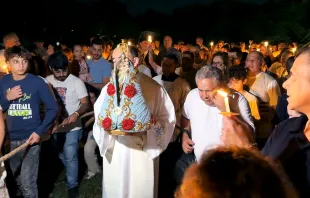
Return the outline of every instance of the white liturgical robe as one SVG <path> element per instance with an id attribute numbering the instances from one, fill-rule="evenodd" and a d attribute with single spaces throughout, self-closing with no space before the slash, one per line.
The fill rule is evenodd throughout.
<path id="1" fill-rule="evenodd" d="M 158 157 L 167 147 L 172 137 L 176 121 L 174 107 L 172 102 L 164 88 L 149 77 L 142 73 L 138 73 L 136 76 L 141 88 L 147 106 L 151 114 L 155 117 L 156 123 L 147 131 L 146 135 L 140 137 L 136 136 L 113 136 L 106 132 L 98 123 L 98 118 L 107 90 L 107 85 L 102 89 L 101 93 L 94 106 L 95 118 L 95 123 L 93 129 L 93 135 L 99 147 L 100 152 L 103 157 L 103 198 L 157 198 L 158 183 Z"/>

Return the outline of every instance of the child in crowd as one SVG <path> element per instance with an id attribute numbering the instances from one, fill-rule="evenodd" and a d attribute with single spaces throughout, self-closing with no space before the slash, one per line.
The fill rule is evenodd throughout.
<path id="1" fill-rule="evenodd" d="M 260 120 L 260 116 L 258 106 L 258 101 L 256 97 L 250 93 L 244 90 L 244 86 L 247 80 L 247 73 L 244 67 L 242 66 L 234 66 L 230 68 L 228 72 L 228 86 L 233 89 L 244 95 L 248 102 L 251 110 L 251 113 L 255 120 Z"/>

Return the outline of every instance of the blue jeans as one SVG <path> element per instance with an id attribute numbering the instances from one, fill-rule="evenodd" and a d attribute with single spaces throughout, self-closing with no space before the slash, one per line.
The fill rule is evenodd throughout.
<path id="1" fill-rule="evenodd" d="M 37 144 L 26 148 L 26 150 L 22 150 L 22 151 L 17 153 L 13 156 L 10 159 L 10 166 L 14 177 L 22 193 L 24 198 L 38 198 L 38 194 L 37 181 L 39 164 L 40 156 L 40 146 L 41 145 Z M 27 141 L 25 140 L 15 140 L 10 142 L 10 149 L 12 150 L 18 147 Z"/>
<path id="2" fill-rule="evenodd" d="M 64 165 L 66 170 L 67 185 L 68 189 L 70 189 L 78 186 L 78 173 L 79 169 L 78 152 L 78 143 L 82 136 L 83 131 L 81 128 L 80 130 L 76 130 L 74 131 L 57 133 L 53 135 L 53 140 L 54 144 L 59 151 L 59 157 Z"/>

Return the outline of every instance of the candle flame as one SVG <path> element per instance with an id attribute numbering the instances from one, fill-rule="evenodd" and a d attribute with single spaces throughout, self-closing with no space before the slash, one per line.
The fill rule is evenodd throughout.
<path id="1" fill-rule="evenodd" d="M 292 48 L 292 52 L 295 53 L 297 49 L 296 47 L 294 48 Z"/>
<path id="2" fill-rule="evenodd" d="M 264 44 L 266 47 L 270 44 L 266 41 Z"/>
<path id="3" fill-rule="evenodd" d="M 148 36 L 148 42 L 152 42 L 152 37 L 150 36 Z"/>
<path id="4" fill-rule="evenodd" d="M 212 42 L 210 42 L 210 45 L 213 46 L 215 44 Z"/>
<path id="5" fill-rule="evenodd" d="M 220 90 L 217 90 L 217 94 L 218 92 L 221 96 L 226 97 L 229 95 L 224 91 Z"/>
<path id="6" fill-rule="evenodd" d="M 87 55 L 86 58 L 90 60 L 92 57 L 89 55 Z"/>
<path id="7" fill-rule="evenodd" d="M 129 41 L 128 40 L 128 45 L 131 46 L 131 42 Z"/>

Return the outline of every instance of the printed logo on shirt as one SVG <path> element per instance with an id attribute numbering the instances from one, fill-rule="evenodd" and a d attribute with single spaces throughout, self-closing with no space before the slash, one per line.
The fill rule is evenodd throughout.
<path id="1" fill-rule="evenodd" d="M 8 110 L 8 115 L 14 117 L 23 117 L 24 121 L 26 119 L 31 119 L 32 117 L 32 112 L 31 105 L 29 104 L 10 104 L 10 106 Z M 23 102 L 28 100 L 31 99 L 31 94 L 27 95 L 28 94 L 24 93 L 22 98 L 18 99 L 18 103 Z"/>
<path id="2" fill-rule="evenodd" d="M 28 96 L 25 92 L 23 95 L 24 96 L 19 99 L 19 103 L 22 102 L 26 101 L 27 100 L 31 99 L 31 92 Z"/>
<path id="3" fill-rule="evenodd" d="M 66 105 L 66 96 L 67 88 L 65 87 L 56 87 L 56 89 L 60 98 L 62 99 L 64 105 Z"/>

